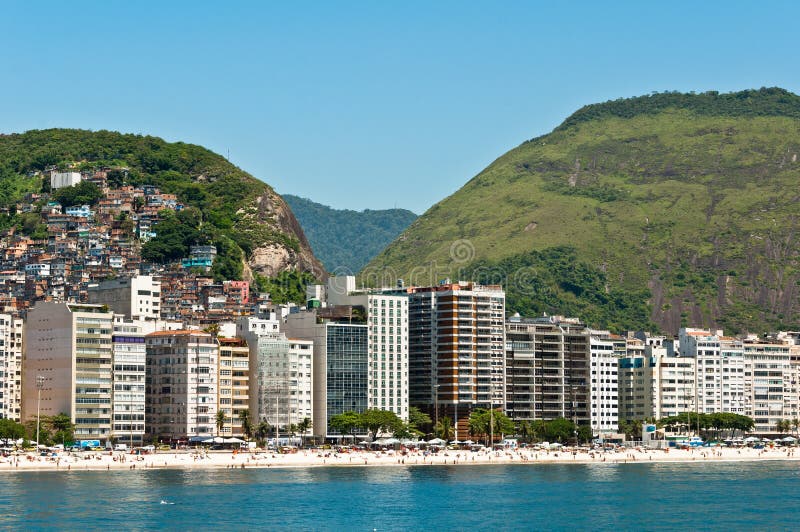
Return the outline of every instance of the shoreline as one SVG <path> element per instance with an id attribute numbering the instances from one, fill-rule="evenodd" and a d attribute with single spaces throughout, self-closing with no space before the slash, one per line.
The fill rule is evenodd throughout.
<path id="1" fill-rule="evenodd" d="M 325 467 L 411 467 L 517 465 L 532 466 L 558 464 L 672 464 L 685 463 L 692 464 L 773 461 L 800 462 L 800 456 L 795 455 L 795 448 L 782 448 L 759 450 L 746 448 L 698 449 L 687 450 L 671 449 L 667 452 L 660 450 L 647 450 L 635 448 L 614 452 L 578 451 L 537 451 L 525 449 L 512 451 L 476 452 L 453 450 L 426 455 L 418 451 L 404 454 L 389 452 L 357 452 L 345 453 L 305 451 L 290 454 L 213 452 L 177 452 L 136 456 L 117 452 L 107 453 L 79 453 L 55 458 L 22 455 L 0 458 L 0 477 L 5 472 L 86 471 L 149 471 L 154 470 L 293 469 Z"/>

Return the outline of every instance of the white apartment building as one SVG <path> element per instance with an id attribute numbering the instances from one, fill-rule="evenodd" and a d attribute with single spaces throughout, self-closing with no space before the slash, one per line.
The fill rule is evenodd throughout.
<path id="1" fill-rule="evenodd" d="M 590 349 L 589 366 L 589 400 L 590 424 L 593 433 L 616 433 L 618 429 L 619 414 L 618 397 L 618 364 L 619 358 L 614 351 L 615 343 L 607 331 L 591 331 L 589 345 Z"/>
<path id="2" fill-rule="evenodd" d="M 112 348 L 113 314 L 99 305 L 40 302 L 28 313 L 24 331 L 24 351 L 22 369 L 22 420 L 36 418 L 39 388 L 36 381 L 41 381 L 41 416 L 51 416 L 61 413 L 69 414 L 75 426 L 75 437 L 79 440 L 88 439 L 106 441 L 112 434 Z"/>
<path id="3" fill-rule="evenodd" d="M 250 396 L 250 410 L 257 422 L 264 421 L 285 431 L 290 425 L 297 425 L 305 418 L 313 419 L 313 370 L 312 366 L 313 352 L 313 340 L 287 339 L 283 333 L 258 336 L 251 335 L 247 337 L 251 357 Z"/>
<path id="4" fill-rule="evenodd" d="M 158 320 L 160 316 L 160 306 L 161 282 L 152 276 L 146 275 L 139 275 L 131 278 L 121 278 L 101 282 L 97 284 L 89 285 L 88 290 L 89 302 L 96 304 L 105 304 L 116 313 L 124 315 L 127 319 L 140 320 Z"/>
<path id="5" fill-rule="evenodd" d="M 694 358 L 696 362 L 696 370 L 695 374 L 698 412 L 705 413 L 726 412 L 747 415 L 750 409 L 745 396 L 745 377 L 743 349 L 741 340 L 722 336 L 722 331 L 713 332 L 700 329 L 681 329 L 679 335 L 681 355 Z"/>
<path id="6" fill-rule="evenodd" d="M 120 443 L 136 446 L 144 444 L 145 426 L 145 401 L 146 355 L 145 335 L 142 322 L 128 320 L 117 314 L 114 318 L 112 341 L 113 375 L 113 393 L 112 397 L 113 413 L 112 436 Z"/>
<path id="7" fill-rule="evenodd" d="M 798 402 L 796 382 L 796 368 L 791 363 L 791 346 L 788 344 L 764 343 L 752 337 L 743 342 L 743 352 L 746 384 L 745 393 L 746 414 L 754 419 L 756 433 L 777 433 L 776 426 L 779 421 L 798 418 Z"/>
<path id="8" fill-rule="evenodd" d="M 23 333 L 23 321 L 8 314 L 0 314 L 0 418 L 10 419 L 19 422 L 21 418 L 22 366 L 23 343 L 22 339 Z"/>
<path id="9" fill-rule="evenodd" d="M 210 438 L 214 435 L 218 400 L 218 366 L 219 346 L 213 336 L 205 332 L 190 330 L 159 331 L 146 335 L 147 356 L 146 413 L 146 425 L 148 434 L 173 442 L 191 440 L 196 441 Z"/>

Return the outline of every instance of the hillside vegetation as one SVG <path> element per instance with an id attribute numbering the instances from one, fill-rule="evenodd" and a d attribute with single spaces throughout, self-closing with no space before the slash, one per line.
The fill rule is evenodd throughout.
<path id="1" fill-rule="evenodd" d="M 736 332 L 797 327 L 800 315 L 800 269 L 797 229 L 800 199 L 800 97 L 778 88 L 726 94 L 658 94 L 583 107 L 551 133 L 531 140 L 503 155 L 456 193 L 433 206 L 367 267 L 362 275 L 370 282 L 390 282 L 398 276 L 415 283 L 468 276 L 505 283 L 510 310 L 530 315 L 543 312 L 577 314 L 596 326 L 620 329 L 650 327 L 673 333 L 681 326 L 713 326 Z"/>
<path id="2" fill-rule="evenodd" d="M 405 209 L 367 210 L 360 211 L 334 209 L 301 197 L 290 195 L 283 195 L 284 200 L 288 203 L 301 225 L 315 254 L 322 262 L 329 272 L 353 273 L 358 272 L 416 219 L 417 215 Z"/>
<path id="3" fill-rule="evenodd" d="M 29 221 L 32 216 L 16 214 L 15 207 L 27 193 L 49 191 L 49 178 L 44 170 L 51 167 L 70 168 L 74 170 L 108 168 L 108 185 L 113 188 L 125 185 L 156 185 L 162 192 L 174 194 L 190 209 L 167 217 L 158 227 L 158 236 L 144 246 L 143 253 L 147 261 L 163 262 L 184 257 L 190 244 L 210 242 L 217 246 L 219 254 L 214 273 L 223 278 L 237 279 L 249 274 L 249 268 L 258 273 L 264 265 L 253 259 L 259 249 L 279 249 L 292 260 L 284 260 L 279 270 L 296 269 L 321 274 L 322 268 L 313 256 L 302 232 L 282 199 L 266 184 L 228 162 L 222 157 L 200 146 L 180 142 L 170 143 L 159 138 L 106 131 L 92 131 L 69 129 L 49 129 L 0 136 L 0 206 L 8 213 L 0 219 L 2 227 L 18 226 L 24 234 L 42 229 Z M 83 184 L 56 192 L 56 198 L 66 204 L 92 203 L 98 199 L 97 193 Z M 267 268 L 267 273 L 278 274 L 277 270 Z"/>

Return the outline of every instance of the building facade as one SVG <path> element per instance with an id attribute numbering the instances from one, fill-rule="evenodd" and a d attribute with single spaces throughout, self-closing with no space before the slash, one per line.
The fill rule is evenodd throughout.
<path id="1" fill-rule="evenodd" d="M 22 371 L 22 420 L 28 420 L 36 417 L 38 398 L 37 378 L 41 383 L 41 416 L 52 416 L 61 413 L 69 414 L 75 426 L 75 437 L 79 440 L 85 439 L 107 441 L 112 435 L 112 413 L 113 393 L 112 356 L 113 314 L 99 305 L 63 303 L 39 303 L 28 313 L 24 337 L 24 351 Z"/>
<path id="2" fill-rule="evenodd" d="M 205 332 L 188 330 L 154 332 L 145 336 L 147 349 L 146 380 L 146 424 L 148 434 L 170 442 L 207 439 L 214 436 L 218 400 L 219 346 L 213 336 Z"/>
<path id="3" fill-rule="evenodd" d="M 145 429 L 145 399 L 146 355 L 145 336 L 141 322 L 127 320 L 117 314 L 114 319 L 112 341 L 113 372 L 113 393 L 112 397 L 113 413 L 112 435 L 118 442 L 138 447 L 144 443 Z"/>
<path id="4" fill-rule="evenodd" d="M 219 338 L 219 348 L 218 403 L 217 410 L 225 414 L 226 421 L 218 431 L 223 437 L 240 436 L 244 434 L 241 416 L 243 411 L 250 411 L 250 353 L 246 340 L 239 338 Z"/>
<path id="5" fill-rule="evenodd" d="M 19 422 L 21 417 L 22 371 L 23 339 L 23 320 L 7 314 L 0 314 L 0 418 L 10 419 Z"/>

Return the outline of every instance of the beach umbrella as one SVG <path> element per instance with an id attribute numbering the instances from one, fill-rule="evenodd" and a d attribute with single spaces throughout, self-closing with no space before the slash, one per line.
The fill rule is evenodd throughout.
<path id="1" fill-rule="evenodd" d="M 797 441 L 796 437 L 788 436 L 784 438 L 783 437 L 782 441 L 787 442 L 793 442 Z"/>
<path id="2" fill-rule="evenodd" d="M 749 437 L 744 439 L 745 442 L 755 442 L 759 441 L 759 438 L 752 436 Z"/>
<path id="3" fill-rule="evenodd" d="M 427 443 L 434 445 L 440 445 L 446 443 L 443 439 L 437 438 L 436 438 L 429 440 Z"/>
<path id="4" fill-rule="evenodd" d="M 238 438 L 232 437 L 231 438 L 223 439 L 223 443 L 244 443 L 244 440 Z"/>

